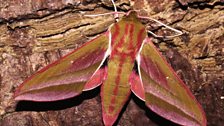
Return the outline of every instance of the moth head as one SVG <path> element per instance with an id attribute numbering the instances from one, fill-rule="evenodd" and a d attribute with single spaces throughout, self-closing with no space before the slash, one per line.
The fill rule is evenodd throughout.
<path id="1" fill-rule="evenodd" d="M 126 14 L 127 15 L 122 18 L 123 19 L 127 21 L 131 21 L 138 22 L 139 20 L 138 16 L 138 12 L 134 10 L 131 10 Z"/>

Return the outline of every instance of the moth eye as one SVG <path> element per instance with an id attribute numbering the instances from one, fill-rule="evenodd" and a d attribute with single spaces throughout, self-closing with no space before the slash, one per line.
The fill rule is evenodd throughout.
<path id="1" fill-rule="evenodd" d="M 72 60 L 69 62 L 72 64 L 75 62 Z"/>

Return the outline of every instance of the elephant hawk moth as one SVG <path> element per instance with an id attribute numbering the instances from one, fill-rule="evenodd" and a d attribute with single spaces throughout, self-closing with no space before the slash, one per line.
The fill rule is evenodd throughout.
<path id="1" fill-rule="evenodd" d="M 99 36 L 86 43 L 82 46 L 60 59 L 42 69 L 26 80 L 18 87 L 15 93 L 15 100 L 22 100 L 46 102 L 61 100 L 77 96 L 83 92 L 101 86 L 101 90 L 100 94 L 102 103 L 102 111 L 103 121 L 106 126 L 110 126 L 114 124 L 122 108 L 127 101 L 132 91 L 138 97 L 145 102 L 146 106 L 159 115 L 171 121 L 181 125 L 190 126 L 206 126 L 206 118 L 204 112 L 199 104 L 189 90 L 161 55 L 148 37 L 146 28 L 142 23 L 136 11 L 130 11 L 117 22 L 111 25 L 107 31 Z M 137 70 L 134 69 L 135 62 L 137 65 Z"/>

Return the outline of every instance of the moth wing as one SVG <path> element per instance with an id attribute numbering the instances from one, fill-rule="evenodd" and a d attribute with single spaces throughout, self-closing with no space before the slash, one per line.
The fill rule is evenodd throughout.
<path id="1" fill-rule="evenodd" d="M 47 66 L 23 82 L 17 89 L 15 93 L 15 100 L 19 100 L 42 101 L 53 101 L 66 99 L 75 96 L 79 94 L 84 90 L 89 90 L 96 87 L 102 83 L 104 76 L 105 68 L 101 67 L 106 58 L 108 54 L 107 50 L 109 43 L 108 33 L 106 33 L 88 42 L 81 47 L 53 63 Z"/>
<path id="2" fill-rule="evenodd" d="M 138 65 L 139 76 L 134 71 L 131 77 L 131 88 L 134 93 L 141 99 L 145 101 L 146 105 L 153 111 L 163 117 L 178 124 L 190 126 L 200 126 L 198 125 L 206 126 L 206 118 L 204 112 L 199 104 L 195 98 L 190 91 L 176 74 L 173 70 L 156 49 L 152 42 L 147 38 L 145 41 L 139 56 L 137 59 L 139 66 Z"/>

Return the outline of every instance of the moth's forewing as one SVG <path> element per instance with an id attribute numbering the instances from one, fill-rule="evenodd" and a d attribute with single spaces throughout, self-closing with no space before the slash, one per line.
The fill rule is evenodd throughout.
<path id="1" fill-rule="evenodd" d="M 89 82 L 88 86 L 84 88 L 86 89 L 93 88 L 101 84 L 103 79 L 102 75 L 104 71 L 103 68 L 99 70 L 100 64 L 101 66 L 104 59 L 105 61 L 105 55 L 108 48 L 109 41 L 107 32 L 106 33 L 88 42 L 78 49 L 74 51 L 53 63 L 44 68 L 23 82 L 17 89 L 15 95 L 15 100 L 19 100 L 42 101 L 52 101 L 61 100 L 76 96 L 82 92 L 86 83 Z M 90 83 L 91 78 L 98 79 L 98 81 L 91 81 Z"/>
<path id="2" fill-rule="evenodd" d="M 153 111 L 163 117 L 178 124 L 189 126 L 206 126 L 206 118 L 204 112 L 199 104 L 196 99 L 185 85 L 179 78 L 174 71 L 164 59 L 150 40 L 151 39 L 145 39 L 145 42 L 140 53 L 140 66 L 139 73 L 141 77 L 144 88 L 145 96 L 145 102 L 148 107 Z"/>

